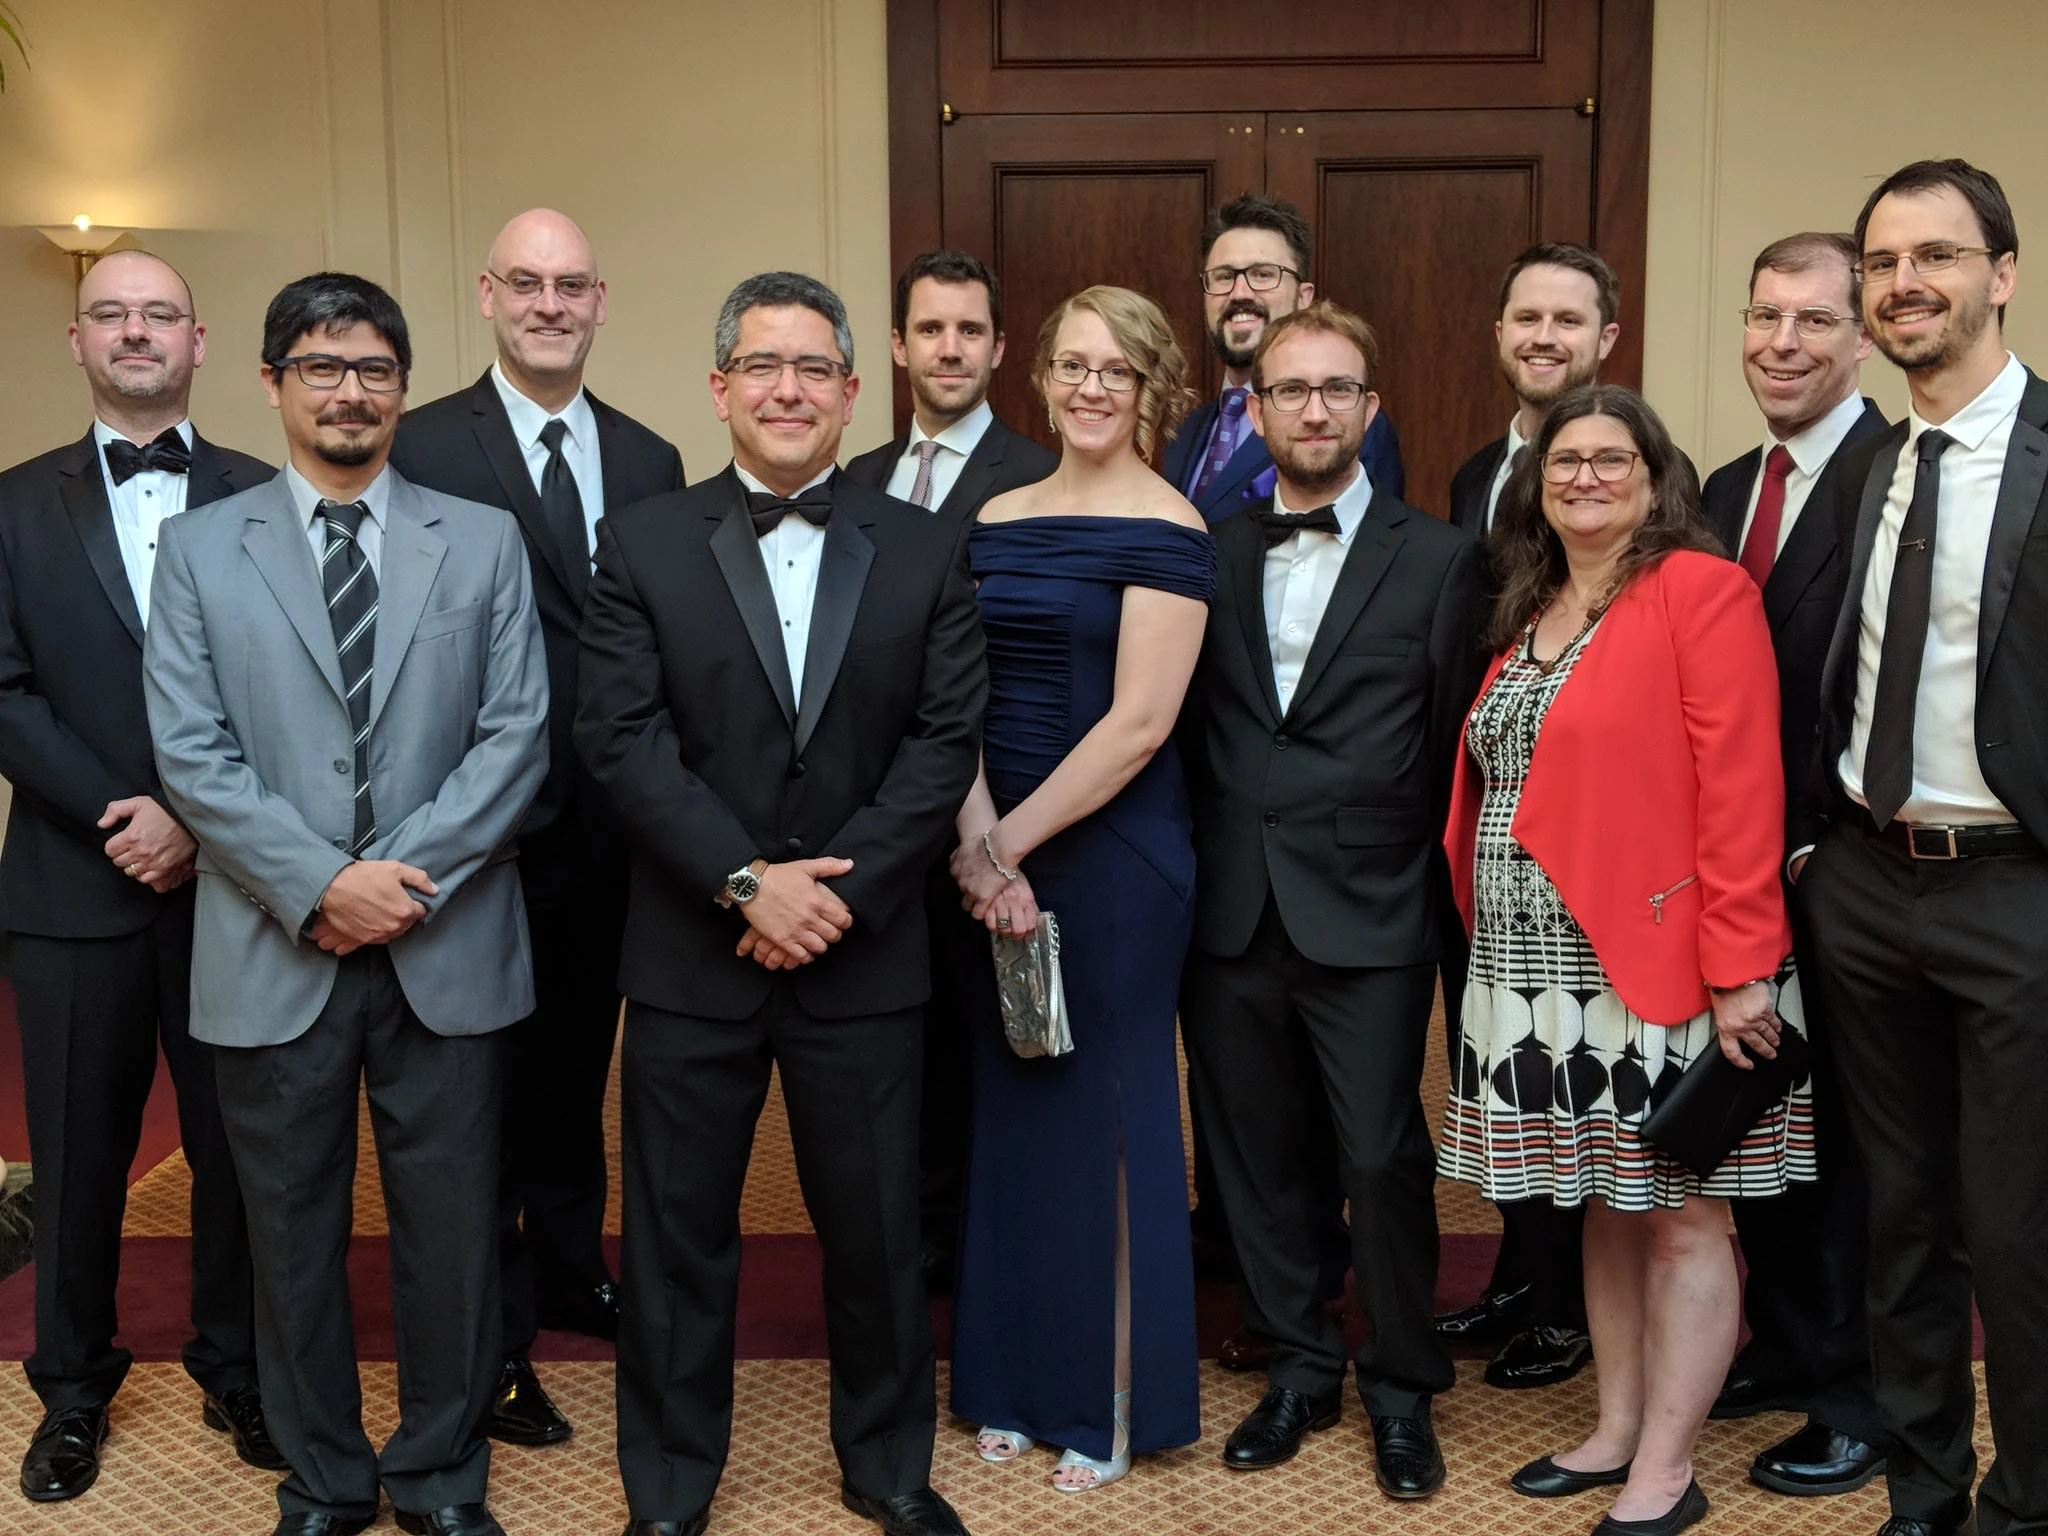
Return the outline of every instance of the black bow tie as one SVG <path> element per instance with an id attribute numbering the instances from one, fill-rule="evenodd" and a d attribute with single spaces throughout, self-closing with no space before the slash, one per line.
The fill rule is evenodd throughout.
<path id="1" fill-rule="evenodd" d="M 748 491 L 747 498 L 750 516 L 756 537 L 764 537 L 793 512 L 815 526 L 823 527 L 831 514 L 833 498 L 832 480 L 829 478 L 790 497 L 779 497 L 770 492 Z"/>
<path id="2" fill-rule="evenodd" d="M 117 487 L 144 470 L 189 474 L 192 455 L 175 428 L 167 429 L 149 444 L 139 447 L 123 439 L 110 440 L 105 446 L 105 457 L 112 480 Z"/>
<path id="3" fill-rule="evenodd" d="M 1272 508 L 1254 511 L 1251 515 L 1262 527 L 1266 544 L 1270 548 L 1279 544 L 1295 533 L 1305 530 L 1319 531 L 1341 537 L 1342 530 L 1333 503 L 1304 513 L 1284 513 Z"/>

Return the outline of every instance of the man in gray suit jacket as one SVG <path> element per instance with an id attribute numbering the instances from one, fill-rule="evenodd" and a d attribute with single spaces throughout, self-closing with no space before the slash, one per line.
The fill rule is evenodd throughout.
<path id="1" fill-rule="evenodd" d="M 412 485 L 386 466 L 411 359 L 404 317 L 385 291 L 360 278 L 325 272 L 288 285 L 269 306 L 264 339 L 265 387 L 286 431 L 289 466 L 276 480 L 167 522 L 161 536 L 144 668 L 147 702 L 163 788 L 198 845 L 191 1033 L 216 1046 L 221 1108 L 249 1211 L 257 1297 L 257 1349 L 273 1434 L 293 1473 L 280 1487 L 277 1536 L 350 1536 L 375 1520 L 381 1480 L 407 1533 L 503 1536 L 483 1504 L 489 1457 L 483 1426 L 499 1364 L 495 1202 L 503 1029 L 533 1008 L 529 943 L 511 837 L 545 772 L 547 683 L 523 546 L 509 514 Z M 379 1456 L 363 1433 L 345 1267 L 359 1084 L 367 1086 L 390 1225 L 401 1421 Z"/>

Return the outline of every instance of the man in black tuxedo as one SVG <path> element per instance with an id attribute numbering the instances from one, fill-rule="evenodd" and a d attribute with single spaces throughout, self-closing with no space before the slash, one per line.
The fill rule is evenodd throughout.
<path id="1" fill-rule="evenodd" d="M 402 416 L 391 462 L 413 483 L 513 512 L 524 536 L 549 670 L 549 769 L 542 790 L 519 829 L 519 865 L 533 948 L 536 1011 L 507 1033 L 500 1203 L 504 1359 L 488 1428 L 508 1444 L 548 1444 L 567 1438 L 572 1428 L 539 1385 L 528 1357 L 538 1326 L 557 1326 L 615 1339 L 618 1310 L 615 1286 L 601 1246 L 608 1177 L 601 1116 L 619 1015 L 618 960 L 627 896 L 623 835 L 572 751 L 577 641 L 599 516 L 685 484 L 677 448 L 589 393 L 582 384 L 586 359 L 606 311 L 605 285 L 588 241 L 572 220 L 541 208 L 514 217 L 497 236 L 478 284 L 480 307 L 493 328 L 498 360 L 474 385 Z"/>
<path id="2" fill-rule="evenodd" d="M 1787 847 L 1795 864 L 1812 842 L 1811 766 L 1823 664 L 1842 599 L 1844 572 L 1833 517 L 1840 459 L 1852 446 L 1884 431 L 1885 417 L 1858 393 L 1859 366 L 1872 347 L 1858 311 L 1852 267 L 1858 251 L 1848 234 L 1804 233 L 1773 242 L 1753 263 L 1743 342 L 1743 373 L 1767 424 L 1765 442 L 1710 474 L 1703 492 L 1704 515 L 1762 589 L 1779 669 L 1782 741 L 1787 783 Z M 1834 1494 L 1860 1487 L 1883 1469 L 1882 1426 L 1871 1392 L 1868 1337 L 1862 1295 L 1868 1197 L 1842 1105 L 1832 1030 L 1820 992 L 1809 915 L 1795 886 L 1787 893 L 1816 1063 L 1812 1073 L 1821 1177 L 1772 1198 L 1733 1202 L 1747 1268 L 1745 1308 L 1751 1332 L 1713 1409 L 1715 1418 L 1737 1418 L 1772 1409 L 1805 1409 L 1806 1427 L 1759 1453 L 1749 1475 L 1763 1487 L 1793 1495 Z"/>
<path id="3" fill-rule="evenodd" d="M 1378 490 L 1357 463 L 1357 446 L 1378 403 L 1369 389 L 1377 345 L 1363 320 L 1319 302 L 1270 326 L 1254 362 L 1253 420 L 1278 468 L 1274 499 L 1218 526 L 1218 588 L 1183 722 L 1199 870 L 1195 943 L 1182 1002 L 1183 1038 L 1249 1300 L 1277 1345 L 1265 1397 L 1229 1438 L 1222 1458 L 1233 1469 L 1267 1468 L 1293 1457 L 1304 1434 L 1337 1422 L 1346 1368 L 1340 1326 L 1320 1304 L 1319 1191 L 1327 1145 L 1314 1126 L 1326 1114 L 1336 1127 L 1358 1289 L 1373 1332 L 1357 1357 L 1358 1385 L 1372 1423 L 1379 1487 L 1395 1499 L 1428 1497 L 1445 1479 L 1429 1404 L 1455 1377 L 1430 1315 L 1438 1255 L 1433 1148 L 1419 1094 L 1442 924 L 1440 836 L 1460 729 L 1484 666 L 1477 638 L 1484 587 L 1475 541 Z"/>
<path id="4" fill-rule="evenodd" d="M 905 371 L 913 402 L 913 421 L 908 434 L 852 459 L 845 468 L 849 479 L 936 512 L 941 519 L 971 522 L 992 497 L 1045 478 L 1057 466 L 1057 455 L 998 421 L 985 398 L 1004 351 L 1000 283 L 979 259 L 967 252 L 944 250 L 919 254 L 898 275 L 894 296 L 892 356 Z M 953 1271 L 970 1123 L 970 1078 L 963 977 L 968 963 L 987 964 L 987 930 L 962 912 L 958 888 L 942 856 L 927 879 L 926 908 L 932 951 L 932 998 L 925 1010 L 923 1096 L 920 1141 L 921 1260 L 928 1289 L 949 1288 Z"/>
<path id="5" fill-rule="evenodd" d="M 126 1187 L 161 1042 L 176 1091 L 184 1155 L 192 1171 L 192 1337 L 183 1361 L 204 1392 L 204 1421 L 231 1432 L 242 1460 L 274 1470 L 284 1466 L 266 1430 L 255 1376 L 250 1259 L 245 1214 L 219 1113 L 210 1054 L 188 1034 L 195 844 L 161 798 L 142 690 L 142 651 L 158 527 L 164 518 L 271 479 L 269 465 L 204 441 L 187 420 L 192 373 L 205 359 L 205 332 L 184 279 L 158 257 L 128 250 L 106 256 L 80 283 L 70 345 L 90 384 L 96 419 L 83 439 L 0 474 L 0 771 L 13 787 L 0 884 L 22 1047 L 30 1147 L 38 1194 L 34 1237 L 36 1349 L 24 1368 L 45 1409 L 21 1469 L 22 1492 L 35 1501 L 72 1498 L 96 1478 L 109 1405 L 132 1360 L 116 1343 L 116 1284 Z"/>
<path id="6" fill-rule="evenodd" d="M 929 1483 L 935 1417 L 934 1356 L 916 1254 L 920 1012 L 930 981 L 922 883 L 975 776 L 987 676 L 961 521 L 938 519 L 835 474 L 837 447 L 859 391 L 844 304 L 815 279 L 779 271 L 741 282 L 719 314 L 711 396 L 733 440 L 733 465 L 711 480 L 606 517 L 585 618 L 576 747 L 630 829 L 632 873 L 624 956 L 624 1258 L 618 1377 L 620 1462 L 636 1536 L 699 1536 L 729 1447 L 741 1187 L 772 1063 L 778 1067 L 808 1209 L 824 1250 L 833 1432 L 845 1505 L 895 1536 L 959 1536 L 965 1527 Z"/>
<path id="7" fill-rule="evenodd" d="M 1838 505 L 1847 589 L 1822 676 L 1820 745 L 1833 816 L 1799 877 L 1836 1042 L 1845 1102 L 1868 1176 L 1870 1236 L 1866 1291 L 1877 1400 L 1888 1434 L 1889 1536 L 2007 1536 L 2048 1530 L 2048 1125 L 2040 1107 L 2048 1054 L 2041 1004 L 2048 976 L 2048 720 L 2041 708 L 2048 658 L 2048 387 L 2005 349 L 2001 316 L 2016 287 L 2017 237 L 2009 204 L 1994 177 L 1958 159 L 1904 166 L 1872 191 L 1855 225 L 1862 317 L 1878 349 L 1907 374 L 1908 420 L 1843 452 Z M 1995 1461 L 1972 1503 L 1974 1392 L 1970 1369 L 1972 1292 L 1983 1324 Z"/>

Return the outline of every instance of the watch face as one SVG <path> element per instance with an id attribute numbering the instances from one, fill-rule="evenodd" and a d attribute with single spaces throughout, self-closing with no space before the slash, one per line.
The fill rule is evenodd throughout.
<path id="1" fill-rule="evenodd" d="M 734 903 L 744 903 L 752 899 L 758 892 L 760 884 L 759 877 L 750 869 L 744 869 L 729 876 L 728 887 Z"/>

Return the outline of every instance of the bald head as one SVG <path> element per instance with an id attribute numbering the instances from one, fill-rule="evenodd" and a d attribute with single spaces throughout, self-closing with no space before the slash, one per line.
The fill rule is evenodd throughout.
<path id="1" fill-rule="evenodd" d="M 98 415 L 110 425 L 130 435 L 155 431 L 184 419 L 188 411 L 192 374 L 204 359 L 204 327 L 194 319 L 191 291 L 182 276 L 163 259 L 142 251 L 124 250 L 108 253 L 93 266 L 79 285 L 77 309 L 69 334 L 74 360 L 86 371 Z"/>
<path id="2" fill-rule="evenodd" d="M 81 281 L 78 292 L 80 311 L 84 311 L 114 287 L 131 278 L 156 283 L 168 282 L 176 291 L 175 307 L 190 313 L 196 308 L 189 285 L 179 272 L 160 256 L 141 250 L 126 249 L 109 252 L 101 256 Z"/>
<path id="3" fill-rule="evenodd" d="M 606 294 L 589 241 L 575 221 L 551 209 L 533 209 L 516 216 L 505 225 L 492 244 L 488 267 L 478 280 L 481 312 L 492 323 L 500 367 L 515 388 L 553 413 L 567 406 L 581 387 L 584 365 L 598 326 L 604 323 Z"/>

